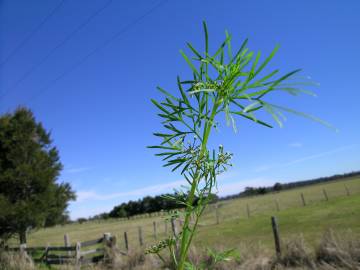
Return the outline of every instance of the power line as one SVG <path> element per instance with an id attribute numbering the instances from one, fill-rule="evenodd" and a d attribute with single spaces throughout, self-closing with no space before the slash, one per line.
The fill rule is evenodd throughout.
<path id="1" fill-rule="evenodd" d="M 157 9 L 164 4 L 170 0 L 162 0 L 157 4 L 142 15 L 137 18 L 129 23 L 114 35 L 98 46 L 87 54 L 72 66 L 68 69 L 66 70 L 54 79 L 46 86 L 44 87 L 34 95 L 30 97 L 29 101 L 36 99 L 50 88 L 57 82 L 68 75 L 89 58 L 100 50 L 106 47 L 123 34 L 127 32 L 130 28 L 138 24 L 139 23 Z"/>
<path id="2" fill-rule="evenodd" d="M 47 59 L 54 54 L 57 50 L 63 46 L 81 30 L 86 26 L 97 16 L 103 11 L 111 4 L 112 0 L 108 0 L 102 7 L 98 9 L 94 12 L 84 21 L 70 33 L 59 43 L 47 54 L 36 64 L 34 65 L 24 73 L 22 77 L 15 82 L 0 98 L 1 99 L 6 97 L 9 93 L 26 79 L 44 63 L 45 63 Z"/>
<path id="3" fill-rule="evenodd" d="M 20 42 L 10 53 L 0 64 L 0 67 L 4 66 L 26 43 L 40 30 L 55 13 L 61 8 L 65 1 L 66 0 L 61 0 L 59 4 L 39 23 L 25 38 L 25 39 Z"/>

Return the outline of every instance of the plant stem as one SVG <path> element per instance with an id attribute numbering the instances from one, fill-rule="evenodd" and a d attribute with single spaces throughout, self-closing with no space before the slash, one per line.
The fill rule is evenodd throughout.
<path id="1" fill-rule="evenodd" d="M 201 177 L 200 172 L 200 167 L 198 166 L 195 173 L 191 187 L 191 189 L 188 197 L 186 203 L 187 204 L 185 218 L 183 227 L 181 243 L 180 256 L 177 269 L 179 270 L 183 270 L 185 261 L 187 256 L 188 246 L 190 245 L 189 241 L 192 237 L 189 238 L 189 223 L 192 210 L 192 206 L 194 201 L 196 188 Z M 210 133 L 212 126 L 212 121 L 213 123 L 218 108 L 221 104 L 221 100 L 216 99 L 214 103 L 210 117 L 206 122 L 204 128 L 203 134 L 203 138 L 199 155 L 198 161 L 201 161 L 202 158 L 207 149 L 207 144 Z"/>
<path id="2" fill-rule="evenodd" d="M 202 207 L 199 214 L 197 216 L 196 214 L 196 219 L 194 223 L 193 228 L 192 227 L 193 232 L 195 232 L 196 229 L 198 225 L 199 220 L 201 216 L 209 202 L 208 198 L 207 197 L 206 202 Z M 192 239 L 194 235 L 194 233 L 192 233 L 189 238 L 187 245 L 185 249 L 185 254 L 187 254 L 189 248 L 192 241 Z M 211 194 L 212 188 L 210 185 L 209 194 Z"/>

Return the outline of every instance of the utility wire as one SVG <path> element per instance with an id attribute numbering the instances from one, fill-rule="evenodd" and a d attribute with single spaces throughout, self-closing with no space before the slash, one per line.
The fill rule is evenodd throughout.
<path id="1" fill-rule="evenodd" d="M 24 73 L 22 77 L 15 82 L 8 90 L 8 91 L 4 93 L 0 96 L 0 100 L 1 99 L 5 98 L 9 93 L 10 95 L 11 90 L 15 88 L 25 80 L 39 68 L 42 64 L 46 62 L 47 59 L 54 54 L 57 50 L 63 46 L 70 40 L 80 31 L 86 26 L 97 16 L 102 12 L 111 4 L 112 0 L 108 0 L 106 3 L 94 12 L 83 22 L 76 28 L 70 33 L 59 43 L 47 54 L 36 64 L 34 65 Z"/>
<path id="2" fill-rule="evenodd" d="M 0 64 L 0 67 L 3 67 L 19 50 L 39 31 L 55 13 L 61 8 L 65 1 L 66 0 L 61 0 L 59 4 L 39 23 L 25 38 L 25 39 L 20 42 L 10 53 Z"/>
<path id="3" fill-rule="evenodd" d="M 27 100 L 30 101 L 35 99 L 45 92 L 50 88 L 57 82 L 65 77 L 72 72 L 78 67 L 85 62 L 88 58 L 97 53 L 97 52 L 111 44 L 111 43 L 117 39 L 122 35 L 126 33 L 129 29 L 138 24 L 144 19 L 169 0 L 162 0 L 157 4 L 146 12 L 134 20 L 130 22 L 117 32 L 111 37 L 91 51 L 73 65 L 68 69 L 66 70 L 54 79 L 50 81 L 50 83 L 32 96 Z"/>

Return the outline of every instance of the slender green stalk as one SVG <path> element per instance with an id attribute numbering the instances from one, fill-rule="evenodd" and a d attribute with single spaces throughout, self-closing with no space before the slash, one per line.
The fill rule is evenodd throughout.
<path id="1" fill-rule="evenodd" d="M 180 259 L 178 263 L 178 270 L 184 270 L 184 264 L 186 259 L 188 247 L 190 245 L 189 236 L 190 231 L 189 230 L 189 223 L 192 212 L 192 206 L 194 201 L 196 188 L 200 179 L 200 174 L 199 172 L 200 168 L 198 165 L 196 172 L 186 204 L 187 204 L 185 219 L 183 227 L 184 228 L 183 233 L 181 244 L 180 253 Z M 213 106 L 212 112 L 210 117 L 205 124 L 202 143 L 201 145 L 201 149 L 198 162 L 200 162 L 204 154 L 207 149 L 207 144 L 213 124 L 215 118 L 216 112 L 221 103 L 216 100 Z"/>
<path id="2" fill-rule="evenodd" d="M 206 205 L 207 207 L 208 202 L 207 202 L 203 205 L 202 206 L 200 212 L 197 216 L 196 214 L 196 219 L 194 224 L 193 227 L 193 231 L 196 231 L 196 229 L 198 225 L 198 223 L 202 214 L 205 209 Z M 190 245 L 195 234 L 193 233 L 194 234 L 190 234 L 190 238 L 189 239 L 185 250 L 185 254 L 189 253 L 188 252 L 188 248 L 189 250 Z M 209 190 L 210 192 L 210 194 L 212 190 L 211 186 Z"/>

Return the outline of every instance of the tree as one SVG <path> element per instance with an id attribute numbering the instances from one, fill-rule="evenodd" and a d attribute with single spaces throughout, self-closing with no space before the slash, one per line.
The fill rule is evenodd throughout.
<path id="1" fill-rule="evenodd" d="M 80 218 L 78 218 L 77 221 L 79 224 L 84 224 L 82 223 L 87 222 L 87 219 L 82 217 Z"/>
<path id="2" fill-rule="evenodd" d="M 126 205 L 127 204 L 121 203 L 123 204 L 114 207 L 112 211 L 110 211 L 109 216 L 109 217 L 114 218 L 118 218 L 118 217 L 122 218 L 123 217 L 127 217 L 128 215 L 128 214 L 125 209 Z"/>
<path id="3" fill-rule="evenodd" d="M 14 113 L 8 113 L 0 117 L 0 233 L 0 237 L 5 238 L 14 235 L 18 235 L 21 243 L 26 243 L 26 233 L 29 228 L 36 228 L 48 225 L 52 225 L 67 219 L 67 214 L 66 210 L 69 201 L 75 199 L 75 195 L 68 183 L 58 183 L 58 178 L 62 168 L 58 151 L 52 144 L 50 137 L 50 133 L 45 130 L 41 123 L 36 122 L 35 118 L 30 110 L 23 107 L 16 109 Z"/>
<path id="4" fill-rule="evenodd" d="M 258 188 L 257 189 L 257 194 L 262 195 L 266 194 L 268 191 L 266 187 L 260 187 Z"/>
<path id="5" fill-rule="evenodd" d="M 273 189 L 275 191 L 279 191 L 283 189 L 283 187 L 281 183 L 278 182 L 274 184 Z"/>

